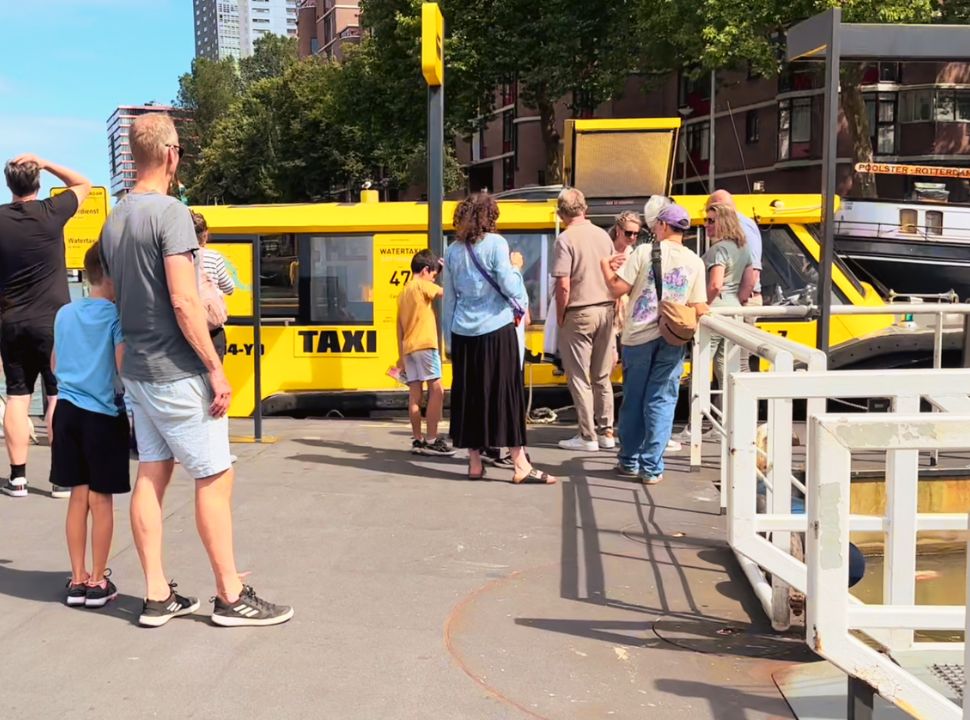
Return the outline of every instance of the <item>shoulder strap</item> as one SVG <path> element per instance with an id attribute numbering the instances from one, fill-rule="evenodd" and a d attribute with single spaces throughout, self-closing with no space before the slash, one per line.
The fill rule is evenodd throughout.
<path id="1" fill-rule="evenodd" d="M 662 300 L 662 291 L 663 283 L 661 262 L 662 256 L 661 241 L 656 240 L 652 243 L 651 250 L 651 256 L 652 268 L 658 303 Z"/>
<path id="2" fill-rule="evenodd" d="M 465 247 L 467 253 L 480 274 L 505 301 L 518 313 L 523 311 L 519 303 L 514 299 L 509 297 L 501 288 L 491 274 L 482 265 L 472 247 L 466 244 Z"/>

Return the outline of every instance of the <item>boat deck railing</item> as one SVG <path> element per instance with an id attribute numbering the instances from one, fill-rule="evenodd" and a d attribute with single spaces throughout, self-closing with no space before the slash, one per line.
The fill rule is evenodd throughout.
<path id="1" fill-rule="evenodd" d="M 710 421 L 713 436 L 721 438 L 720 479 L 722 512 L 727 514 L 728 540 L 774 628 L 784 630 L 791 626 L 791 593 L 804 593 L 807 606 L 806 640 L 813 649 L 855 679 L 917 717 L 968 719 L 956 702 L 892 659 L 895 653 L 965 649 L 960 644 L 920 642 L 913 631 L 965 631 L 970 638 L 968 615 L 964 606 L 916 605 L 915 581 L 918 532 L 968 530 L 966 513 L 920 513 L 917 508 L 920 454 L 970 449 L 970 369 L 940 369 L 942 342 L 937 337 L 934 369 L 827 371 L 825 354 L 724 315 L 810 316 L 812 308 L 733 308 L 703 318 L 691 356 L 691 466 L 701 465 L 702 421 Z M 867 605 L 848 592 L 850 531 L 886 533 L 883 605 Z M 853 454 L 876 452 L 885 456 L 887 505 L 882 515 L 852 515 L 849 508 L 850 468 Z M 793 404 L 805 400 L 808 431 L 803 482 L 793 474 Z M 889 398 L 890 412 L 831 414 L 825 410 L 829 399 Z M 711 338 L 716 335 L 725 338 L 725 386 L 719 407 L 711 387 L 712 365 Z M 970 305 L 931 306 L 915 304 L 893 306 L 892 313 L 937 315 L 936 332 L 941 337 L 943 314 L 970 315 Z M 742 351 L 766 361 L 766 372 L 741 372 Z M 836 307 L 836 314 L 885 314 L 887 309 Z M 791 504 L 794 494 L 804 496 L 808 514 Z M 759 426 L 759 406 L 767 404 L 767 423 Z M 920 412 L 926 402 L 932 411 Z"/>

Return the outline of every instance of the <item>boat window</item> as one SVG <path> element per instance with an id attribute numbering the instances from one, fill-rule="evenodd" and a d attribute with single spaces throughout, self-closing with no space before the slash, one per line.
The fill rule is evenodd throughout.
<path id="1" fill-rule="evenodd" d="M 297 273 L 298 267 L 297 239 L 294 235 L 282 234 L 262 236 L 260 242 L 260 271 L 261 315 L 265 317 L 285 317 L 296 318 L 299 309 Z"/>
<path id="2" fill-rule="evenodd" d="M 901 233 L 915 234 L 917 232 L 918 216 L 916 209 L 899 209 L 899 228 Z"/>
<path id="3" fill-rule="evenodd" d="M 939 236 L 943 234 L 943 211 L 926 211 L 926 226 L 927 234 Z"/>
<path id="4" fill-rule="evenodd" d="M 773 226 L 763 232 L 763 251 L 761 280 L 764 305 L 810 305 L 816 302 L 818 279 L 818 264 L 795 237 L 793 232 L 788 226 Z M 833 303 L 845 302 L 840 293 L 833 287 Z"/>
<path id="5" fill-rule="evenodd" d="M 524 259 L 522 274 L 529 297 L 531 319 L 534 324 L 540 324 L 549 314 L 549 295 L 551 291 L 549 272 L 552 261 L 554 233 L 526 232 L 509 232 L 503 234 L 509 244 L 511 251 L 520 252 Z"/>
<path id="6" fill-rule="evenodd" d="M 325 324 L 369 324 L 373 322 L 373 235 L 306 235 L 300 237 L 309 242 L 309 286 L 307 314 L 310 322 Z"/>

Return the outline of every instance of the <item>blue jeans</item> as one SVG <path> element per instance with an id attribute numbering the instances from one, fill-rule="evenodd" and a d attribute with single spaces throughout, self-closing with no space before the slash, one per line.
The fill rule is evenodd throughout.
<path id="1" fill-rule="evenodd" d="M 623 371 L 623 401 L 619 416 L 620 449 L 618 459 L 621 467 L 648 475 L 661 475 L 664 469 L 663 454 L 670 439 L 684 360 L 685 348 L 672 346 L 661 338 L 641 345 L 624 346 L 622 351 Z"/>

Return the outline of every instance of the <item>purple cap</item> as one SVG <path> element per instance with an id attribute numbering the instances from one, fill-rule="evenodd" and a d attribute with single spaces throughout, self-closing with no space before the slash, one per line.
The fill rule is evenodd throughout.
<path id="1" fill-rule="evenodd" d="M 689 229 L 691 222 L 689 214 L 682 206 L 675 204 L 671 204 L 661 210 L 657 217 L 657 222 L 663 222 L 673 227 L 681 230 L 685 230 Z"/>

